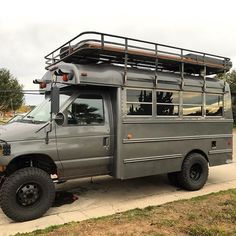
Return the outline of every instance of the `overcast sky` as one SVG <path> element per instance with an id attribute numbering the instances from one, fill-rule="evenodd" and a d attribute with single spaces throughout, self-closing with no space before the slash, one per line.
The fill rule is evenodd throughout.
<path id="1" fill-rule="evenodd" d="M 190 0 L 168 0 L 164 1 L 152 0 L 141 1 L 135 0 L 121 0 L 117 1 L 107 0 L 92 1 L 68 0 L 46 0 L 35 1 L 29 0 L 8 0 L 1 2 L 0 27 L 0 68 L 7 68 L 24 85 L 24 89 L 38 89 L 38 86 L 32 84 L 32 80 L 36 78 L 41 78 L 45 72 L 44 68 L 45 66 L 44 56 L 54 49 L 78 34 L 83 31 L 92 30 L 121 35 L 192 49 L 225 56 L 231 58 L 236 69 L 236 1 L 232 0 L 219 1 L 217 0 L 200 0 L 196 1 Z M 36 103 L 36 98 L 28 97 L 26 101 L 29 104 Z"/>

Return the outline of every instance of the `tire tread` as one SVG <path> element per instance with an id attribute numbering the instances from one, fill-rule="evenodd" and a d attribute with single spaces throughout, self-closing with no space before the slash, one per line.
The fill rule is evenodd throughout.
<path id="1" fill-rule="evenodd" d="M 0 200 L 0 204 L 3 211 L 8 217 L 15 221 L 19 221 L 19 222 L 23 221 L 32 220 L 37 218 L 41 216 L 49 209 L 53 202 L 55 197 L 55 189 L 54 184 L 51 179 L 49 175 L 44 171 L 38 168 L 32 167 L 26 167 L 28 168 L 23 168 L 18 170 L 8 177 L 6 179 L 3 184 L 1 188 Z M 49 190 L 48 194 L 49 198 L 45 203 L 45 205 L 37 208 L 30 214 L 29 213 L 24 215 L 24 211 L 21 212 L 12 206 L 12 203 L 9 199 L 9 195 L 10 195 L 15 193 L 11 193 L 12 189 L 16 188 L 14 186 L 16 185 L 21 181 L 28 178 L 30 179 L 33 178 L 37 178 L 43 180 L 48 185 L 47 188 Z"/>
<path id="2" fill-rule="evenodd" d="M 209 171 L 208 168 L 208 163 L 204 156 L 198 153 L 191 153 L 191 154 L 187 156 L 183 163 L 181 172 L 179 172 L 178 179 L 181 186 L 183 188 L 187 190 L 194 191 L 201 189 L 205 184 L 207 180 Z M 187 171 L 192 164 L 192 163 L 195 159 L 195 161 L 197 160 L 201 162 L 202 162 L 205 173 L 203 173 L 202 181 L 197 184 L 198 183 L 193 184 L 190 180 L 188 173 L 188 171 Z"/>

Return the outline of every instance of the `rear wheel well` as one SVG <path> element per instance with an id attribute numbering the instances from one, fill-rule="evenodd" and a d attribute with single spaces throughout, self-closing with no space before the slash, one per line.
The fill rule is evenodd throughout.
<path id="1" fill-rule="evenodd" d="M 27 155 L 19 156 L 13 159 L 8 165 L 5 172 L 6 172 L 7 177 L 8 176 L 17 170 L 20 169 L 27 167 L 32 167 L 32 166 L 43 170 L 49 174 L 57 174 L 57 168 L 54 162 L 49 156 L 42 154 L 31 154 Z"/>
<path id="2" fill-rule="evenodd" d="M 193 150 L 192 150 L 186 154 L 185 158 L 186 160 L 186 156 L 187 157 L 192 154 L 195 153 L 201 154 L 207 161 L 209 164 L 209 160 L 207 155 L 206 154 L 206 153 L 199 149 L 195 149 Z"/>

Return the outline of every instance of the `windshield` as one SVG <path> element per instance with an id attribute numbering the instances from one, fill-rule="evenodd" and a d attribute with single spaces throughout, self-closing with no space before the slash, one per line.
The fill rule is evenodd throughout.
<path id="1" fill-rule="evenodd" d="M 51 100 L 50 98 L 46 98 L 41 104 L 37 106 L 23 118 L 24 119 L 18 120 L 24 122 L 24 121 L 28 122 L 27 121 L 34 123 L 43 123 L 47 122 L 50 118 L 51 104 Z M 60 107 L 70 96 L 71 95 L 61 94 L 60 95 Z"/>

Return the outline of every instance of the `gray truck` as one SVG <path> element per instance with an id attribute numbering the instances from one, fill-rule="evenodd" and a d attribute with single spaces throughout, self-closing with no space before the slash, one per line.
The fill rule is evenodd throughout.
<path id="1" fill-rule="evenodd" d="M 55 196 L 55 181 L 64 181 L 76 178 L 100 175 L 109 175 L 122 180 L 139 177 L 167 173 L 171 183 L 187 190 L 198 190 L 204 186 L 208 177 L 208 166 L 227 164 L 232 162 L 232 123 L 231 97 L 229 86 L 225 81 L 216 79 L 214 75 L 228 72 L 233 65 L 229 58 L 205 53 L 136 39 L 95 32 L 83 32 L 46 56 L 46 73 L 43 78 L 34 81 L 45 94 L 45 101 L 20 120 L 0 127 L 0 167 L 1 181 L 0 202 L 3 212 L 14 221 L 26 221 L 40 217 L 51 207 Z"/>

